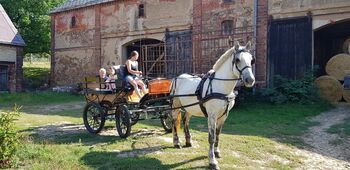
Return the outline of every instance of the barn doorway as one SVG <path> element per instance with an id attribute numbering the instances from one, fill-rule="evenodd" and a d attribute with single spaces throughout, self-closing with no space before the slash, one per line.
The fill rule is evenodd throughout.
<path id="1" fill-rule="evenodd" d="M 125 63 L 132 51 L 138 51 L 141 57 L 143 55 L 142 52 L 142 46 L 146 45 L 150 45 L 162 43 L 160 42 L 163 42 L 156 39 L 138 39 L 129 42 L 124 45 L 124 51 L 123 55 L 122 62 Z"/>
<path id="2" fill-rule="evenodd" d="M 308 17 L 300 17 L 302 18 L 279 19 L 271 21 L 269 28 L 268 53 L 269 81 L 269 85 L 273 85 L 275 75 L 279 75 L 291 79 L 297 79 L 303 76 L 305 72 L 311 69 L 312 65 L 312 19 Z"/>
<path id="3" fill-rule="evenodd" d="M 343 45 L 346 39 L 350 37 L 350 19 L 349 19 L 327 25 L 319 29 L 314 31 L 314 64 L 318 69 L 316 77 L 326 74 L 325 67 L 330 58 L 340 53 L 344 53 L 343 49 Z"/>
<path id="4" fill-rule="evenodd" d="M 8 91 L 8 66 L 0 65 L 0 91 Z"/>

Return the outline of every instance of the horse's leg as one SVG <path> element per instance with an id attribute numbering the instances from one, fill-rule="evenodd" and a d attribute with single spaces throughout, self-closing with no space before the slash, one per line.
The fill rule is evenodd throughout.
<path id="1" fill-rule="evenodd" d="M 216 159 L 214 153 L 214 144 L 216 140 L 216 124 L 217 118 L 216 114 L 210 113 L 209 112 L 208 121 L 208 131 L 209 131 L 208 135 L 209 147 L 209 165 L 210 169 L 219 169 L 217 160 Z"/>
<path id="2" fill-rule="evenodd" d="M 181 148 L 180 139 L 179 141 L 178 133 L 180 130 L 181 118 L 181 114 L 180 109 L 179 109 L 172 111 L 173 123 L 173 127 L 172 131 L 173 133 L 173 143 L 175 148 Z"/>
<path id="3" fill-rule="evenodd" d="M 228 116 L 224 115 L 222 117 L 217 120 L 216 134 L 216 138 L 214 146 L 214 153 L 216 158 L 221 158 L 219 146 L 219 136 L 221 132 L 223 125 L 227 117 Z"/>
<path id="4" fill-rule="evenodd" d="M 186 112 L 183 120 L 184 127 L 184 131 L 186 142 L 185 147 L 192 147 L 191 135 L 189 129 L 189 123 L 191 116 L 188 112 Z"/>

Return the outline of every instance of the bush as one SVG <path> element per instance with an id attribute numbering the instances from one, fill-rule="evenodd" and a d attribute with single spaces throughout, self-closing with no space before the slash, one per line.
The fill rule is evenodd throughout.
<path id="1" fill-rule="evenodd" d="M 281 76 L 275 76 L 274 81 L 274 87 L 270 87 L 265 89 L 259 90 L 259 94 L 265 99 L 267 99 L 271 102 L 276 104 L 287 103 L 289 102 L 306 104 L 307 103 L 313 103 L 320 100 L 317 90 L 317 89 L 314 85 L 314 81 L 315 79 L 312 72 L 307 72 L 302 78 L 298 80 L 288 79 Z"/>
<path id="2" fill-rule="evenodd" d="M 15 163 L 14 158 L 14 157 L 19 145 L 19 137 L 14 127 L 14 122 L 19 115 L 19 107 L 15 106 L 13 110 L 13 111 L 0 112 L 0 168 L 6 168 L 10 167 Z"/>

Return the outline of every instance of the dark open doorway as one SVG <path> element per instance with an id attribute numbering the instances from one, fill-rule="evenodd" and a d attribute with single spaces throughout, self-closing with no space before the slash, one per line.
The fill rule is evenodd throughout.
<path id="1" fill-rule="evenodd" d="M 8 91 L 8 66 L 0 65 L 0 91 Z"/>
<path id="2" fill-rule="evenodd" d="M 142 46 L 145 45 L 157 44 L 161 43 L 161 41 L 154 39 L 139 39 L 141 40 L 136 40 L 129 42 L 126 44 L 125 45 L 126 50 L 126 54 L 123 58 L 123 63 L 125 62 L 132 51 L 136 51 L 140 53 L 141 56 L 142 54 Z"/>
<path id="3" fill-rule="evenodd" d="M 326 26 L 319 29 L 314 32 L 314 65 L 318 67 L 319 69 L 316 76 L 326 75 L 325 68 L 325 67 L 329 59 L 335 55 L 339 54 L 340 53 L 344 53 L 343 49 L 342 49 L 344 41 L 348 38 L 350 37 L 350 20 L 346 20 L 326 25 Z"/>

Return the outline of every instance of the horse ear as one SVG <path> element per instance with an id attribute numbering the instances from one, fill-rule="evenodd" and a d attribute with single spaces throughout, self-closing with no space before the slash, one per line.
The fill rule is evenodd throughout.
<path id="1" fill-rule="evenodd" d="M 246 49 L 249 50 L 250 50 L 252 45 L 250 40 L 249 42 L 248 40 L 248 43 L 246 45 Z"/>
<path id="2" fill-rule="evenodd" d="M 234 48 L 237 52 L 239 49 L 240 45 L 239 41 L 235 41 L 234 44 Z"/>

